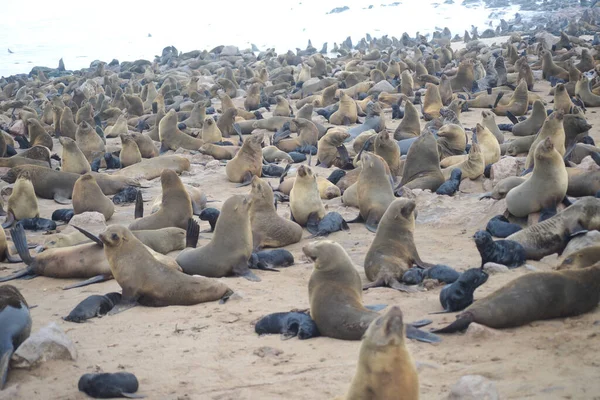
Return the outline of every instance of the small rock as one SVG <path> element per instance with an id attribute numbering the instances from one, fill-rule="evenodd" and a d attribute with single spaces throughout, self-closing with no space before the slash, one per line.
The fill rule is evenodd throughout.
<path id="1" fill-rule="evenodd" d="M 71 340 L 60 328 L 57 324 L 53 322 L 42 328 L 36 333 L 32 335 L 21 344 L 12 357 L 12 366 L 15 368 L 30 368 L 49 360 L 76 360 L 77 356 L 77 352 L 74 344 Z"/>
<path id="2" fill-rule="evenodd" d="M 237 46 L 224 46 L 220 54 L 220 56 L 235 56 L 239 54 L 240 54 L 239 50 Z"/>
<path id="3" fill-rule="evenodd" d="M 284 353 L 283 352 L 283 351 L 278 349 L 266 346 L 256 349 L 253 353 L 253 354 L 259 357 L 263 358 L 267 356 L 274 356 L 276 357 Z"/>
<path id="4" fill-rule="evenodd" d="M 206 170 L 212 170 L 216 169 L 220 167 L 220 161 L 218 160 L 212 160 L 207 163 L 205 167 Z"/>
<path id="5" fill-rule="evenodd" d="M 471 323 L 466 331 L 465 335 L 471 339 L 488 339 L 498 334 L 496 330 L 477 323 Z"/>
<path id="6" fill-rule="evenodd" d="M 84 94 L 88 99 L 98 95 L 101 93 L 105 93 L 102 87 L 98 82 L 94 80 L 88 79 L 87 81 L 82 84 L 79 88 Z"/>
<path id="7" fill-rule="evenodd" d="M 481 193 L 485 192 L 483 184 L 485 179 L 483 175 L 478 178 L 474 180 L 469 179 L 465 179 L 461 181 L 459 188 L 460 192 L 467 193 Z"/>
<path id="8" fill-rule="evenodd" d="M 84 213 L 74 215 L 69 222 L 69 224 L 89 230 L 93 232 L 93 228 L 97 227 L 104 228 L 106 227 L 106 220 L 103 214 L 96 212 L 82 212 Z"/>
<path id="9" fill-rule="evenodd" d="M 529 264 L 525 264 L 525 268 L 530 271 L 537 271 L 539 270 L 535 267 Z"/>
<path id="10" fill-rule="evenodd" d="M 383 92 L 389 93 L 393 93 L 398 91 L 386 80 L 382 80 L 374 85 L 368 92 L 369 95 L 374 94 L 379 94 Z"/>
<path id="11" fill-rule="evenodd" d="M 495 383 L 480 375 L 467 375 L 460 378 L 458 382 L 451 388 L 451 391 L 447 399 L 450 400 L 498 400 L 499 398 Z"/>
<path id="12" fill-rule="evenodd" d="M 497 264 L 492 262 L 489 262 L 484 265 L 484 270 L 489 273 L 495 274 L 496 273 L 505 273 L 509 271 L 509 268 L 506 266 L 501 264 Z"/>
<path id="13" fill-rule="evenodd" d="M 490 175 L 494 186 L 501 180 L 505 178 L 513 176 L 517 176 L 519 171 L 519 164 L 515 157 L 506 156 L 500 159 L 499 161 L 492 165 Z"/>
<path id="14" fill-rule="evenodd" d="M 19 119 L 14 122 L 9 128 L 9 133 L 16 136 L 25 136 L 26 132 L 26 126 L 25 126 L 23 121 Z"/>
<path id="15" fill-rule="evenodd" d="M 589 172 L 598 170 L 600 167 L 592 158 L 591 156 L 587 156 L 575 167 L 578 169 L 585 170 L 583 171 Z"/>

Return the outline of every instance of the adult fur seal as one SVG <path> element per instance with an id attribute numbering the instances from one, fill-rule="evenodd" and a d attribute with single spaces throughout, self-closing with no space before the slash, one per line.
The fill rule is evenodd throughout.
<path id="1" fill-rule="evenodd" d="M 252 201 L 249 211 L 252 230 L 253 242 L 253 248 L 264 247 L 283 247 L 300 241 L 302 237 L 302 230 L 301 226 L 294 222 L 283 218 L 278 215 L 274 203 L 274 198 L 273 191 L 269 185 L 265 181 L 258 177 L 254 176 L 251 183 L 252 187 L 251 192 Z"/>
<path id="2" fill-rule="evenodd" d="M 80 214 L 84 212 L 92 211 L 102 213 L 106 220 L 109 220 L 113 215 L 115 210 L 113 202 L 103 194 L 94 177 L 89 172 L 79 178 L 75 183 L 73 190 L 72 198 L 73 206 L 75 214 Z"/>
<path id="3" fill-rule="evenodd" d="M 400 198 L 393 201 L 386 210 L 380 222 L 374 239 L 367 252 L 364 264 L 365 274 L 371 283 L 364 285 L 363 289 L 385 286 L 401 291 L 408 292 L 415 291 L 400 283 L 404 273 L 415 264 L 424 269 L 431 265 L 423 262 L 420 258 L 413 238 L 415 226 L 414 210 L 417 204 L 412 200 Z"/>
<path id="4" fill-rule="evenodd" d="M 177 256 L 176 260 L 186 274 L 191 274 L 217 278 L 234 275 L 241 276 L 249 280 L 260 281 L 258 277 L 248 269 L 248 262 L 252 254 L 252 232 L 249 212 L 252 200 L 246 196 L 235 195 L 226 200 L 222 207 L 221 212 L 217 220 L 213 237 L 210 243 L 200 248 L 184 250 Z"/>
<path id="5" fill-rule="evenodd" d="M 134 164 L 138 163 L 142 161 L 142 156 L 138 146 L 136 142 L 131 135 L 120 134 L 120 137 L 122 145 L 119 157 L 122 167 L 127 167 Z"/>
<path id="6" fill-rule="evenodd" d="M 18 289 L 11 285 L 2 285 L 0 288 L 0 390 L 5 388 L 7 380 L 10 360 L 13 353 L 30 335 L 32 322 L 27 302 Z"/>
<path id="7" fill-rule="evenodd" d="M 182 229 L 187 229 L 188 224 L 188 220 L 192 217 L 193 211 L 190 197 L 179 177 L 174 170 L 164 169 L 161 174 L 162 201 L 160 210 L 148 216 L 138 219 L 129 225 L 130 230 L 139 230 L 158 229 L 166 227 L 178 227 Z"/>
<path id="8" fill-rule="evenodd" d="M 360 216 L 365 222 L 367 229 L 373 232 L 377 232 L 377 227 L 388 207 L 394 200 L 394 195 L 389 175 L 386 174 L 385 161 L 380 157 L 370 153 L 364 153 L 361 162 L 362 166 L 357 184 L 358 201 Z"/>
<path id="9" fill-rule="evenodd" d="M 180 148 L 191 150 L 198 150 L 205 142 L 201 139 L 197 139 L 190 136 L 179 130 L 177 122 L 178 122 L 177 114 L 173 108 L 159 121 L 159 137 L 162 147 L 166 149 L 176 150 Z"/>
<path id="10" fill-rule="evenodd" d="M 555 214 L 557 205 L 563 200 L 566 194 L 568 185 L 568 175 L 562 157 L 554 147 L 553 141 L 550 137 L 546 137 L 543 141 L 539 143 L 535 149 L 535 162 L 532 176 L 523 183 L 509 191 L 506 197 L 507 210 L 513 215 L 517 217 L 526 217 L 530 214 L 540 211 Z"/>
<path id="11" fill-rule="evenodd" d="M 65 172 L 69 172 L 77 174 L 83 174 L 91 172 L 90 164 L 83 153 L 79 148 L 77 144 L 73 139 L 66 137 L 60 137 L 59 140 L 62 147 L 62 160 L 61 171 Z"/>
<path id="12" fill-rule="evenodd" d="M 532 143 L 526 160 L 525 167 L 526 169 L 533 168 L 535 151 L 539 143 L 543 141 L 547 138 L 551 138 L 554 147 L 562 157 L 566 152 L 565 145 L 565 131 L 563 123 L 564 116 L 562 112 L 554 112 L 548 117 L 547 117 L 540 131 L 537 135 Z"/>
<path id="13" fill-rule="evenodd" d="M 3 229 L 9 227 L 16 221 L 24 219 L 39 217 L 39 211 L 37 198 L 32 184 L 30 178 L 30 172 L 26 170 L 21 173 L 14 185 L 13 190 L 8 200 L 7 216 L 5 221 L 2 225 Z"/>
<path id="14" fill-rule="evenodd" d="M 541 128 L 545 121 L 547 116 L 546 111 L 544 105 L 540 100 L 536 100 L 533 104 L 531 115 L 524 121 L 516 123 L 518 121 L 512 114 L 507 113 L 507 116 L 513 121 L 514 125 L 512 129 L 512 134 L 516 136 L 524 136 L 535 135 Z"/>
<path id="15" fill-rule="evenodd" d="M 168 169 L 172 170 L 179 174 L 184 171 L 190 171 L 190 162 L 187 158 L 176 155 L 162 155 L 164 156 L 156 157 L 151 159 L 143 160 L 139 163 L 129 166 L 118 171 L 113 175 L 136 179 L 144 179 L 151 180 L 160 176 L 164 169 Z"/>
<path id="16" fill-rule="evenodd" d="M 549 272 L 534 272 L 517 278 L 484 298 L 477 301 L 458 316 L 456 321 L 444 328 L 432 331 L 436 333 L 451 333 L 464 330 L 473 322 L 497 329 L 516 327 L 530 323 L 534 321 L 555 318 L 566 318 L 582 314 L 590 311 L 597 307 L 600 300 L 600 262 L 590 267 L 580 269 Z"/>
<path id="17" fill-rule="evenodd" d="M 99 235 L 99 239 L 104 243 L 104 250 L 113 275 L 122 289 L 122 300 L 117 307 L 119 311 L 138 303 L 142 305 L 156 307 L 175 305 L 192 305 L 225 298 L 234 293 L 225 284 L 216 280 L 202 277 L 192 277 L 171 268 L 155 258 L 151 252 L 134 236 L 128 228 L 120 225 L 112 225 L 104 232 Z"/>
<path id="18" fill-rule="evenodd" d="M 239 183 L 243 186 L 249 185 L 254 175 L 260 177 L 262 173 L 262 154 L 261 145 L 264 138 L 263 132 L 258 134 L 255 134 L 245 140 L 242 146 L 233 159 L 227 162 L 226 169 L 226 174 L 230 182 Z"/>
<path id="19" fill-rule="evenodd" d="M 314 268 L 309 281 L 308 287 L 311 316 L 316 323 L 321 335 L 342 340 L 360 340 L 372 321 L 378 318 L 379 314 L 365 307 L 362 302 L 362 287 L 360 277 L 348 255 L 341 245 L 329 240 L 323 240 L 316 242 L 312 242 L 302 248 L 304 254 L 314 262 Z M 438 337 L 417 329 L 411 325 L 406 325 L 406 337 L 426 342 L 440 341 Z"/>
<path id="20" fill-rule="evenodd" d="M 356 372 L 345 398 L 347 400 L 377 399 L 379 400 L 397 398 L 405 400 L 419 400 L 419 383 L 418 374 L 413 359 L 405 344 L 406 330 L 401 309 L 397 306 L 393 306 L 370 324 L 362 340 Z"/>
<path id="21" fill-rule="evenodd" d="M 305 226 L 311 217 L 320 220 L 325 216 L 326 212 L 320 196 L 316 177 L 310 167 L 301 165 L 298 169 L 292 190 L 290 192 L 290 209 L 292 220 L 296 222 L 301 226 Z"/>
<path id="22" fill-rule="evenodd" d="M 410 189 L 428 189 L 434 192 L 445 180 L 440 168 L 439 161 L 439 156 L 437 143 L 435 138 L 429 130 L 425 130 L 409 148 L 404 168 L 400 187 L 405 186 Z"/>

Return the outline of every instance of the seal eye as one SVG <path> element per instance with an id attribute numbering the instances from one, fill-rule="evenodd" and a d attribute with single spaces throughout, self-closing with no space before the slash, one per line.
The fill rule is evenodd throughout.
<path id="1" fill-rule="evenodd" d="M 111 239 L 116 241 L 118 239 L 118 235 L 115 233 L 114 232 L 111 236 Z"/>

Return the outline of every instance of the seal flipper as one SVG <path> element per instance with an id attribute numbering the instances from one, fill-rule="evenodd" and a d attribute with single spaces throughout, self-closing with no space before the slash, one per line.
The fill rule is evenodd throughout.
<path id="1" fill-rule="evenodd" d="M 16 257 L 10 254 L 9 250 L 7 249 L 6 248 L 5 255 L 6 261 L 10 263 L 19 263 L 24 261 L 19 257 Z"/>
<path id="2" fill-rule="evenodd" d="M 6 385 L 9 367 L 11 357 L 14 351 L 13 343 L 9 340 L 7 342 L 0 345 L 0 390 L 3 390 Z"/>
<path id="3" fill-rule="evenodd" d="M 256 275 L 249 269 L 247 260 L 233 267 L 232 271 L 233 275 L 239 276 L 244 278 L 250 281 L 256 282 L 260 282 L 261 278 Z"/>
<path id="4" fill-rule="evenodd" d="M 0 282 L 5 282 L 10 281 L 16 279 L 30 279 L 34 278 L 38 276 L 30 266 L 27 267 L 16 272 L 12 274 L 0 278 Z"/>
<path id="5" fill-rule="evenodd" d="M 244 176 L 241 183 L 237 185 L 236 184 L 236 188 L 243 187 L 250 185 L 252 181 L 253 176 L 251 172 L 249 171 L 247 171 L 244 175 Z"/>
<path id="6" fill-rule="evenodd" d="M 98 245 L 102 247 L 104 247 L 104 243 L 95 235 L 84 229 L 76 226 L 74 225 L 70 225 L 77 230 L 85 236 L 94 242 Z"/>
<path id="7" fill-rule="evenodd" d="M 10 211 L 7 212 L 6 218 L 4 222 L 1 226 L 5 229 L 10 227 L 14 224 L 16 220 L 14 214 Z"/>
<path id="8" fill-rule="evenodd" d="M 540 215 L 538 223 L 540 223 L 556 215 L 557 214 L 557 210 L 555 206 L 553 207 L 548 207 L 542 208 L 541 212 L 540 210 Z"/>
<path id="9" fill-rule="evenodd" d="M 466 330 L 471 323 L 474 322 L 474 316 L 469 312 L 465 312 L 458 315 L 457 320 L 452 323 L 446 327 L 431 331 L 431 333 L 453 333 Z"/>
<path id="10" fill-rule="evenodd" d="M 243 144 L 244 141 L 241 129 L 238 123 L 233 123 L 233 128 L 236 133 L 237 133 L 240 139 L 240 143 Z"/>
<path id="11" fill-rule="evenodd" d="M 424 320 L 419 320 L 408 324 L 406 325 L 410 325 L 416 328 L 418 328 L 429 325 L 434 322 L 433 321 L 429 319 L 422 319 Z"/>
<path id="12" fill-rule="evenodd" d="M 193 199 L 191 202 L 192 207 L 192 211 L 193 215 L 199 216 L 202 211 L 202 209 L 200 205 L 196 202 Z"/>
<path id="13" fill-rule="evenodd" d="M 199 237 L 200 229 L 199 224 L 192 218 L 188 219 L 188 224 L 186 232 L 186 248 L 190 247 L 192 248 L 196 248 Z"/>
<path id="14" fill-rule="evenodd" d="M 72 204 L 72 202 L 69 198 L 58 193 L 55 193 L 53 197 L 54 201 L 59 204 L 68 205 Z"/>
<path id="15" fill-rule="evenodd" d="M 387 306 L 387 304 L 377 304 L 373 305 L 365 305 L 364 307 L 372 311 L 378 312 L 386 308 Z"/>
<path id="16" fill-rule="evenodd" d="M 345 145 L 344 146 L 343 144 L 338 147 L 337 148 L 341 164 L 343 167 L 352 166 L 352 162 L 349 155 L 348 151 Z"/>
<path id="17" fill-rule="evenodd" d="M 64 287 L 63 290 L 70 290 L 70 289 L 82 287 L 97 283 L 103 282 L 106 281 L 113 279 L 113 278 L 112 274 L 102 274 L 95 276 L 86 280 Z"/>
<path id="18" fill-rule="evenodd" d="M 506 115 L 509 119 L 514 125 L 518 124 L 520 122 L 512 112 L 508 111 L 506 111 Z"/>
<path id="19" fill-rule="evenodd" d="M 378 228 L 379 220 L 373 214 L 369 213 L 369 214 L 365 222 L 365 223 L 367 230 L 372 231 L 370 232 L 376 233 Z"/>
<path id="20" fill-rule="evenodd" d="M 132 308 L 138 306 L 139 304 L 136 298 L 132 296 L 128 296 L 125 294 L 125 290 L 123 290 L 122 296 L 120 301 L 106 314 L 109 315 L 114 315 L 122 312 Z"/>
<path id="21" fill-rule="evenodd" d="M 411 293 L 417 292 L 417 289 L 414 288 L 410 286 L 401 283 L 397 280 L 395 279 L 391 279 L 387 282 L 389 287 L 402 292 Z"/>
<path id="22" fill-rule="evenodd" d="M 136 194 L 135 204 L 134 219 L 136 219 L 143 218 L 144 210 L 143 199 L 141 191 L 138 191 Z"/>
<path id="23" fill-rule="evenodd" d="M 313 212 L 309 214 L 306 224 L 306 228 L 311 234 L 316 235 L 319 233 L 318 227 L 320 220 L 317 212 Z"/>
<path id="24" fill-rule="evenodd" d="M 18 253 L 24 263 L 29 266 L 35 260 L 30 256 L 27 240 L 24 229 L 21 225 L 17 225 L 16 227 L 10 230 L 11 237 Z"/>
<path id="25" fill-rule="evenodd" d="M 427 343 L 436 343 L 441 342 L 441 338 L 431 332 L 423 331 L 409 324 L 405 324 L 406 336 L 407 338 Z"/>

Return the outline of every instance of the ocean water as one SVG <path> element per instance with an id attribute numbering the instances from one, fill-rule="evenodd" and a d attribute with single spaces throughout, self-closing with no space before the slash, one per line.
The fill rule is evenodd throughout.
<path id="1" fill-rule="evenodd" d="M 83 1 L 77 0 L 63 0 L 49 3 L 41 0 L 30 0 L 25 3 L 12 0 L 2 0 L 3 22 L 0 32 L 0 76 L 29 72 L 33 66 L 56 67 L 61 56 L 67 69 L 87 68 L 93 60 L 110 61 L 115 58 L 121 61 L 132 61 L 141 58 L 151 60 L 170 44 L 184 52 L 199 49 L 209 49 L 222 44 L 249 48 L 252 42 L 260 49 L 274 48 L 281 53 L 297 47 L 304 49 L 309 39 L 318 50 L 327 41 L 331 50 L 334 42 L 340 42 L 350 35 L 355 42 L 368 33 L 376 37 L 386 34 L 398 37 L 405 31 L 414 36 L 417 31 L 423 34 L 431 33 L 437 28 L 448 27 L 453 34 L 461 34 L 473 25 L 478 27 L 480 33 L 489 27 L 497 27 L 500 18 L 511 19 L 518 10 L 517 6 L 500 9 L 486 9 L 481 1 L 468 7 L 462 5 L 462 0 L 455 0 L 455 4 L 445 4 L 443 0 L 402 0 L 395 6 L 386 0 L 323 0 L 288 1 L 284 0 L 221 0 L 213 1 L 184 0 L 157 3 L 122 0 Z M 350 10 L 337 14 L 326 14 L 334 8 L 348 6 Z M 496 14 L 493 19 L 488 18 L 492 12 Z"/>

